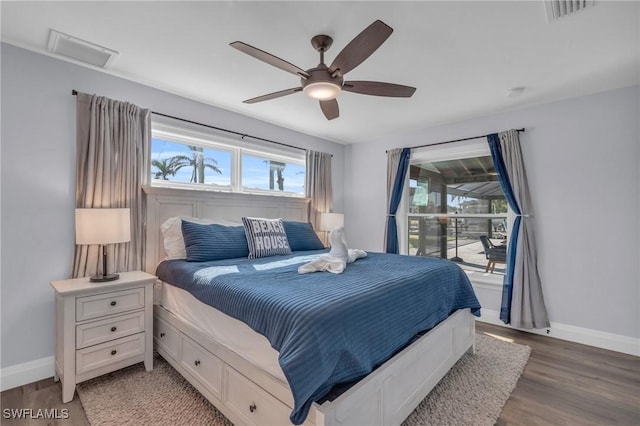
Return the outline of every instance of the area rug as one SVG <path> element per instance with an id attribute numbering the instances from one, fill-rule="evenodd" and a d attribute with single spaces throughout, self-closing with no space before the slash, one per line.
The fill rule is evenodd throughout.
<path id="1" fill-rule="evenodd" d="M 93 426 L 108 425 L 189 425 L 232 426 L 230 422 L 164 360 L 156 354 L 153 371 L 147 373 L 141 363 L 79 384 L 77 390 L 89 421 Z M 482 334 L 476 334 L 476 355 L 465 354 L 405 421 L 405 426 L 448 425 L 494 425 L 525 367 L 531 351 L 529 347 L 504 341 Z"/>

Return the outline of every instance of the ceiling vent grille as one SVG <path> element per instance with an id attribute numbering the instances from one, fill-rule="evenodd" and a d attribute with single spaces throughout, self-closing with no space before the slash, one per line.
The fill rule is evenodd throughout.
<path id="1" fill-rule="evenodd" d="M 48 51 L 71 59 L 105 69 L 109 67 L 113 60 L 118 54 L 118 52 L 72 36 L 53 30 L 51 29 L 48 46 Z"/>
<path id="2" fill-rule="evenodd" d="M 595 0 L 544 0 L 544 4 L 547 15 L 547 22 L 551 22 L 560 18 L 591 7 L 595 5 Z"/>

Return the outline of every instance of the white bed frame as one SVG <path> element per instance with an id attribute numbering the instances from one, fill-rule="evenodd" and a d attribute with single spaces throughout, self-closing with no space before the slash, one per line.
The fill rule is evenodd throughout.
<path id="1" fill-rule="evenodd" d="M 314 403 L 304 425 L 400 425 L 465 352 L 475 352 L 475 321 L 469 309 L 458 311 L 396 355 L 334 400 L 320 404 Z M 293 405 L 293 398 L 287 385 L 201 332 L 190 324 L 179 319 L 161 306 L 155 306 L 154 320 L 154 342 L 159 353 L 234 424 L 277 425 L 290 424 L 289 418 Z M 279 217 L 289 220 L 307 221 L 309 199 L 298 198 L 145 187 L 147 204 L 146 271 L 155 274 L 155 267 L 165 255 L 159 228 L 165 219 L 176 216 L 187 216 L 205 219 L 221 219 L 240 222 L 242 216 Z"/>

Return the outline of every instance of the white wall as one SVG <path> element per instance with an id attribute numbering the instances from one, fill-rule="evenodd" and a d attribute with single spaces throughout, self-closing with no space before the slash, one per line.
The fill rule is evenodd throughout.
<path id="1" fill-rule="evenodd" d="M 386 150 L 486 134 L 508 129 L 526 127 L 526 132 L 520 134 L 533 203 L 533 217 L 537 232 L 539 266 L 545 299 L 552 324 L 558 323 L 637 339 L 640 335 L 640 123 L 640 88 L 636 86 L 409 133 L 348 146 L 346 160 L 345 217 L 351 247 L 382 251 L 386 208 Z M 487 292 L 485 287 L 478 290 L 482 305 L 492 310 L 498 309 L 500 291 Z"/>
<path id="2" fill-rule="evenodd" d="M 48 365 L 54 350 L 54 296 L 49 284 L 50 280 L 68 278 L 70 274 L 74 242 L 75 172 L 75 97 L 71 95 L 72 89 L 130 102 L 152 110 L 297 146 L 333 153 L 333 167 L 335 212 L 343 210 L 344 146 L 275 126 L 234 113 L 192 101 L 154 89 L 2 43 L 1 50 L 2 121 L 1 184 L 1 253 L 1 367 L 8 372 L 7 367 L 47 358 L 41 365 Z"/>

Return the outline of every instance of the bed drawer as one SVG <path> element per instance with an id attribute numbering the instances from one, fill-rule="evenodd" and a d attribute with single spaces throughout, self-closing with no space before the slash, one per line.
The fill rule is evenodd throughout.
<path id="1" fill-rule="evenodd" d="M 138 333 L 138 334 L 118 339 L 105 343 L 78 350 L 76 353 L 76 374 L 78 375 L 86 373 L 92 370 L 96 369 L 120 362 L 128 358 L 135 357 L 145 353 L 145 333 Z"/>
<path id="2" fill-rule="evenodd" d="M 80 349 L 134 334 L 144 331 L 144 311 L 139 311 L 132 314 L 127 314 L 81 324 L 76 327 L 76 348 Z"/>
<path id="3" fill-rule="evenodd" d="M 177 360 L 180 352 L 180 334 L 177 329 L 165 321 L 155 316 L 154 329 L 154 335 L 156 344 L 167 352 L 171 356 Z"/>
<path id="4" fill-rule="evenodd" d="M 185 369 L 195 377 L 213 393 L 216 398 L 221 399 L 222 377 L 222 372 L 223 362 L 215 356 L 203 348 L 198 343 L 181 334 L 181 346 L 180 363 Z"/>
<path id="5" fill-rule="evenodd" d="M 113 292 L 84 297 L 78 297 L 76 300 L 76 321 L 82 321 L 92 319 L 108 315 L 126 312 L 144 308 L 145 304 L 144 295 L 144 287 Z"/>
<path id="6" fill-rule="evenodd" d="M 225 369 L 226 381 L 226 398 L 225 405 L 243 419 L 241 423 L 249 425 L 281 425 L 290 424 L 289 417 L 292 409 L 285 404 L 270 395 L 260 387 L 232 368 L 228 367 Z"/>

